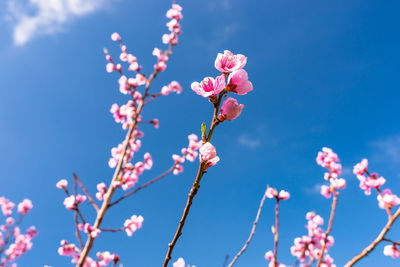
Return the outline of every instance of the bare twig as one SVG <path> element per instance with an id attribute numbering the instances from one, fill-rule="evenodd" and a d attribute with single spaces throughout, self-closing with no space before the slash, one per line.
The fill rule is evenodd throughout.
<path id="1" fill-rule="evenodd" d="M 331 212 L 327 230 L 326 229 L 324 241 L 322 245 L 321 252 L 318 259 L 317 267 L 320 267 L 321 264 L 323 259 L 324 253 L 328 239 L 328 237 L 332 229 L 333 221 L 335 213 L 335 211 L 337 203 L 338 196 L 338 192 L 333 189 L 332 194 L 333 192 L 333 201 L 331 207 Z"/>
<path id="2" fill-rule="evenodd" d="M 140 186 L 132 191 L 125 194 L 121 197 L 108 205 L 108 207 L 111 207 L 117 204 L 121 201 L 134 194 L 147 187 L 156 182 L 160 180 L 166 176 L 174 170 L 177 164 L 175 163 L 174 162 L 173 166 L 163 173 L 155 178 Z"/>
<path id="3" fill-rule="evenodd" d="M 252 228 L 249 236 L 246 242 L 242 248 L 235 256 L 231 263 L 227 266 L 229 267 L 232 267 L 240 256 L 242 255 L 247 248 L 252 239 L 253 236 L 255 232 L 256 226 L 258 222 L 261 212 L 266 196 L 266 192 L 265 192 L 261 200 L 257 213 L 255 220 L 254 220 Z"/>
<path id="4" fill-rule="evenodd" d="M 73 173 L 74 180 L 78 183 L 82 190 L 84 191 L 88 198 L 90 203 L 91 203 L 97 212 L 99 211 L 99 208 L 90 194 L 81 181 L 75 173 Z"/>
<path id="5" fill-rule="evenodd" d="M 124 230 L 126 228 L 122 227 L 121 228 L 113 229 L 105 228 L 99 229 L 103 232 L 119 232 Z"/>

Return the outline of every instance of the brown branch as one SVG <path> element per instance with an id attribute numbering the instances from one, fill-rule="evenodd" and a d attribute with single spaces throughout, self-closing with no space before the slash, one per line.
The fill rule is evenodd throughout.
<path id="1" fill-rule="evenodd" d="M 171 256 L 173 249 L 182 233 L 182 230 L 191 207 L 192 203 L 192 202 L 200 187 L 200 182 L 205 172 L 205 168 L 204 167 L 205 165 L 203 161 L 202 163 L 200 163 L 198 172 L 196 178 L 190 191 L 186 205 L 181 219 L 180 220 L 179 224 L 173 239 L 171 243 L 168 244 L 168 249 L 164 262 L 163 267 L 166 267 L 171 258 Z"/>
<path id="2" fill-rule="evenodd" d="M 335 189 L 333 189 L 333 201 L 331 207 L 331 212 L 327 230 L 326 229 L 324 241 L 322 245 L 321 252 L 318 259 L 317 267 L 320 267 L 321 264 L 323 259 L 324 253 L 328 239 L 328 237 L 332 229 L 333 221 L 335 213 L 337 202 L 338 196 L 338 192 L 335 191 Z"/>
<path id="3" fill-rule="evenodd" d="M 244 252 L 247 248 L 252 239 L 253 236 L 255 232 L 256 226 L 258 222 L 261 212 L 266 196 L 266 192 L 265 192 L 261 200 L 257 213 L 256 217 L 253 223 L 252 229 L 251 230 L 250 235 L 241 250 L 237 253 L 232 261 L 228 266 L 228 267 L 232 267 L 237 260 Z"/>
<path id="4" fill-rule="evenodd" d="M 387 223 L 375 240 L 369 245 L 360 253 L 358 254 L 349 261 L 346 263 L 345 267 L 349 267 L 352 266 L 360 260 L 365 257 L 371 252 L 372 252 L 379 243 L 384 239 L 386 234 L 390 230 L 392 225 L 400 215 L 400 208 L 397 209 L 397 210 L 391 218 L 389 218 Z"/>
<path id="5" fill-rule="evenodd" d="M 84 191 L 88 198 L 90 202 L 98 213 L 99 209 L 98 205 L 97 205 L 92 197 L 86 188 L 78 177 L 74 172 L 73 174 L 74 180 L 78 183 L 82 190 Z"/>
<path id="6" fill-rule="evenodd" d="M 117 204 L 121 201 L 134 194 L 147 187 L 156 182 L 160 180 L 166 176 L 174 170 L 177 164 L 175 163 L 174 162 L 173 166 L 163 173 L 155 178 L 140 186 L 132 191 L 125 194 L 121 197 L 108 205 L 109 208 Z"/>
<path id="7" fill-rule="evenodd" d="M 142 100 L 139 104 L 136 110 L 133 123 L 130 126 L 125 138 L 121 155 L 106 194 L 105 193 L 101 208 L 97 213 L 96 219 L 93 225 L 94 228 L 100 228 L 100 226 L 107 210 L 112 197 L 116 189 L 113 184 L 117 179 L 120 173 L 123 169 L 123 164 L 132 134 L 138 123 L 138 119 L 144 106 L 145 106 L 145 101 L 149 94 L 150 85 L 159 72 L 158 70 L 154 70 L 147 81 L 145 87 L 145 92 Z M 77 263 L 76 267 L 83 267 L 86 259 L 93 245 L 94 239 L 91 235 L 88 235 L 88 238 Z M 167 56 L 172 53 L 172 46 L 171 44 L 166 52 Z"/>

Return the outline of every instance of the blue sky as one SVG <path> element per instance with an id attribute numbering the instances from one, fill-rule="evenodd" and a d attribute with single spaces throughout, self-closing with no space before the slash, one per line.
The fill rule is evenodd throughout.
<path id="1" fill-rule="evenodd" d="M 164 97 L 146 108 L 144 116 L 149 119 L 160 118 L 160 128 L 145 127 L 142 152 L 151 152 L 155 162 L 153 170 L 142 176 L 142 183 L 168 168 L 172 162 L 171 155 L 187 145 L 187 134 L 199 133 L 201 121 L 209 122 L 212 115 L 210 103 L 190 90 L 190 83 L 217 74 L 213 64 L 217 53 L 226 49 L 248 56 L 247 72 L 255 90 L 237 100 L 245 106 L 240 118 L 217 127 L 213 141 L 222 160 L 206 174 L 181 238 L 173 254 L 173 261 L 182 256 L 196 266 L 221 266 L 226 254 L 234 256 L 246 240 L 261 197 L 267 184 L 291 192 L 291 199 L 282 203 L 279 259 L 288 265 L 295 261 L 289 250 L 294 238 L 305 234 L 305 213 L 314 210 L 328 220 L 331 202 L 320 196 L 316 189 L 323 181 L 323 169 L 315 163 L 316 153 L 324 146 L 331 147 L 341 158 L 348 187 L 341 193 L 332 234 L 337 242 L 330 253 L 339 267 L 367 245 L 378 234 L 386 219 L 385 212 L 378 208 L 375 194 L 367 198 L 358 187 L 358 182 L 351 171 L 353 165 L 366 156 L 370 161 L 370 170 L 378 172 L 387 179 L 387 186 L 400 195 L 400 144 L 398 63 L 400 59 L 398 1 L 273 1 L 205 0 L 177 2 L 184 7 L 183 33 L 166 70 L 152 85 L 155 92 L 172 80 L 178 80 L 184 88 L 183 94 Z M 97 183 L 111 179 L 112 171 L 107 165 L 110 149 L 121 141 L 124 135 L 119 125 L 114 123 L 109 109 L 113 103 L 123 104 L 126 99 L 118 92 L 117 75 L 106 73 L 102 48 L 107 47 L 116 59 L 118 50 L 108 36 L 118 30 L 130 50 L 149 73 L 156 59 L 151 54 L 154 47 L 161 47 L 161 35 L 166 31 L 164 14 L 170 5 L 169 1 L 88 1 L 82 9 L 62 8 L 53 14 L 43 5 L 41 11 L 25 1 L 0 1 L 0 74 L 0 146 L 2 153 L 0 160 L 0 193 L 17 203 L 27 196 L 33 201 L 35 207 L 23 225 L 35 224 L 41 233 L 34 241 L 34 248 L 19 261 L 21 266 L 69 266 L 69 259 L 58 256 L 57 251 L 60 239 L 73 240 L 73 214 L 63 207 L 64 194 L 54 187 L 60 178 L 70 178 L 75 171 L 93 193 Z M 144 226 L 129 239 L 124 233 L 102 234 L 95 244 L 95 250 L 109 250 L 120 255 L 125 266 L 160 266 L 177 225 L 197 169 L 197 163 L 184 165 L 184 174 L 169 177 L 111 210 L 104 222 L 104 227 L 118 227 L 134 213 L 144 216 Z M 254 239 L 247 251 L 237 262 L 237 266 L 265 266 L 264 253 L 274 247 L 270 227 L 273 223 L 273 201 L 266 202 Z M 398 262 L 383 256 L 382 244 L 359 266 L 395 266 Z M 400 228 L 397 224 L 389 235 L 392 239 L 398 239 Z M 32 18 L 27 29 L 21 22 L 25 15 Z"/>

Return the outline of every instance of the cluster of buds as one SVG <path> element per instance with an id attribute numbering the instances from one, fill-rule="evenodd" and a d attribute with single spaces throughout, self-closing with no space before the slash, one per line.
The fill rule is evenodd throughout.
<path id="1" fill-rule="evenodd" d="M 269 187 L 268 187 L 265 193 L 267 198 L 273 199 L 274 198 L 278 200 L 285 200 L 289 198 L 290 197 L 290 193 L 284 190 L 280 190 L 279 195 L 278 192 L 275 188 Z"/>
<path id="2" fill-rule="evenodd" d="M 321 186 L 321 193 L 325 198 L 330 198 L 332 193 L 338 194 L 337 189 L 344 189 L 346 186 L 346 181 L 342 178 L 338 178 L 339 175 L 341 175 L 342 165 L 338 162 L 340 161 L 336 153 L 333 152 L 332 149 L 323 146 L 322 151 L 318 152 L 316 160 L 317 164 L 327 169 L 330 172 L 325 172 L 324 179 L 330 182 L 330 186 L 324 185 Z"/>
<path id="3" fill-rule="evenodd" d="M 17 221 L 12 217 L 15 204 L 9 200 L 4 197 L 0 197 L 0 204 L 2 213 L 5 217 L 5 224 L 0 226 L 0 266 L 16 266 L 16 263 L 12 263 L 19 258 L 25 253 L 31 249 L 33 245 L 32 240 L 38 233 L 38 232 L 33 225 L 27 229 L 25 234 L 22 233 L 19 225 L 21 223 L 23 216 L 27 215 L 33 207 L 32 203 L 29 199 L 25 199 L 17 205 L 17 210 L 19 215 L 19 219 Z M 4 252 L 4 255 L 1 253 Z"/>
<path id="4" fill-rule="evenodd" d="M 128 236 L 132 236 L 135 231 L 136 233 L 136 230 L 141 228 L 144 220 L 145 219 L 141 216 L 134 215 L 129 219 L 127 219 L 124 223 L 124 225 L 125 231 Z"/>
<path id="5" fill-rule="evenodd" d="M 366 195 L 371 195 L 371 188 L 375 188 L 378 194 L 377 198 L 380 209 L 390 209 L 395 206 L 400 205 L 400 199 L 397 195 L 393 194 L 390 189 L 381 190 L 381 186 L 385 184 L 386 180 L 384 177 L 380 176 L 376 173 L 369 174 L 368 169 L 368 160 L 364 158 L 361 162 L 356 164 L 353 169 L 353 173 L 355 174 L 358 179 L 360 183 L 359 185 Z"/>
<path id="6" fill-rule="evenodd" d="M 179 23 L 183 16 L 181 12 L 182 11 L 182 7 L 181 6 L 177 4 L 173 4 L 171 9 L 167 10 L 166 17 L 171 19 L 166 25 L 168 28 L 170 32 L 169 34 L 164 34 L 162 37 L 162 42 L 165 44 L 177 45 L 178 43 L 178 35 L 182 34 L 181 26 Z"/>
<path id="7" fill-rule="evenodd" d="M 308 231 L 308 235 L 305 235 L 301 237 L 295 238 L 294 244 L 291 248 L 291 254 L 298 258 L 299 262 L 306 262 L 312 259 L 318 259 L 321 253 L 321 249 L 326 240 L 324 255 L 321 266 L 330 267 L 334 267 L 337 265 L 333 264 L 333 259 L 325 252 L 334 244 L 334 240 L 332 236 L 328 236 L 327 239 L 325 232 L 319 227 L 324 224 L 323 218 L 313 212 L 309 212 L 306 214 L 306 218 L 308 221 L 306 227 Z"/>

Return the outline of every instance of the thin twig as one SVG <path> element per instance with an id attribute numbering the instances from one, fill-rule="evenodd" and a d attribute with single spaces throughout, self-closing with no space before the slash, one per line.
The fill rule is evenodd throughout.
<path id="1" fill-rule="evenodd" d="M 182 233 L 182 230 L 191 207 L 193 200 L 197 193 L 200 186 L 200 182 L 205 172 L 206 172 L 205 167 L 205 162 L 200 162 L 199 169 L 192 187 L 188 196 L 188 198 L 183 214 L 181 218 L 177 229 L 172 241 L 168 245 L 168 250 L 164 260 L 163 267 L 167 267 L 170 260 L 172 252 L 178 240 Z M 214 112 L 210 128 L 207 139 L 207 142 L 210 142 L 215 128 L 219 123 L 218 117 L 218 113 L 220 106 L 221 100 L 223 96 L 226 93 L 224 89 L 219 95 L 218 99 L 216 103 L 214 103 Z"/>
<path id="2" fill-rule="evenodd" d="M 222 267 L 226 267 L 227 263 L 228 264 L 229 257 L 228 253 L 225 257 Z"/>
<path id="3" fill-rule="evenodd" d="M 381 240 L 389 242 L 396 245 L 400 245 L 400 242 L 397 242 L 393 240 L 386 238 L 384 238 Z"/>
<path id="4" fill-rule="evenodd" d="M 350 261 L 346 263 L 345 267 L 349 267 L 352 266 L 360 260 L 366 256 L 372 251 L 373 251 L 378 244 L 384 239 L 386 234 L 390 230 L 392 225 L 400 215 L 400 208 L 397 209 L 397 210 L 391 218 L 389 218 L 387 223 L 375 240 L 369 245 L 360 253 L 353 257 Z"/>
<path id="5" fill-rule="evenodd" d="M 122 227 L 121 228 L 113 229 L 105 228 L 99 229 L 103 232 L 119 232 L 124 230 L 126 228 Z"/>
<path id="6" fill-rule="evenodd" d="M 235 256 L 231 263 L 227 266 L 229 267 L 232 267 L 237 260 L 244 252 L 247 248 L 252 239 L 253 236 L 255 232 L 256 226 L 258 222 L 261 212 L 266 196 L 266 192 L 265 192 L 261 200 L 257 213 L 255 220 L 254 220 L 252 228 L 249 236 L 246 242 L 242 248 Z"/>
<path id="7" fill-rule="evenodd" d="M 74 172 L 73 174 L 74 180 L 78 183 L 82 190 L 84 191 L 88 198 L 90 202 L 98 213 L 99 209 L 98 205 L 97 205 L 92 197 L 86 188 L 78 177 Z"/>
<path id="8" fill-rule="evenodd" d="M 76 230 L 75 231 L 77 238 L 81 248 L 83 248 L 83 243 L 81 238 L 79 226 L 78 214 L 78 212 L 81 217 L 83 224 L 84 222 L 83 217 L 79 210 L 78 205 L 75 199 L 75 209 L 74 218 Z M 74 194 L 76 197 L 77 193 L 77 181 L 78 180 L 74 179 Z M 68 192 L 67 193 L 68 195 Z"/>
<path id="9" fill-rule="evenodd" d="M 155 178 L 140 186 L 132 191 L 125 194 L 121 197 L 108 205 L 109 208 L 117 204 L 121 201 L 134 194 L 147 187 L 156 182 L 160 180 L 170 173 L 174 170 L 177 164 L 175 163 L 174 162 L 173 166 L 163 173 Z"/>
<path id="10" fill-rule="evenodd" d="M 278 266 L 277 255 L 278 239 L 279 229 L 279 200 L 280 202 L 279 196 L 276 196 L 275 216 L 275 222 L 274 237 L 274 252 L 273 257 L 274 267 L 276 267 Z"/>
<path id="11" fill-rule="evenodd" d="M 322 245 L 321 252 L 318 259 L 317 267 L 320 267 L 321 264 L 323 259 L 324 253 L 328 239 L 328 237 L 332 229 L 333 221 L 335 213 L 335 211 L 337 203 L 338 196 L 338 192 L 335 191 L 335 189 L 333 189 L 333 201 L 331 207 L 331 212 L 327 230 L 326 229 L 324 241 Z"/>

